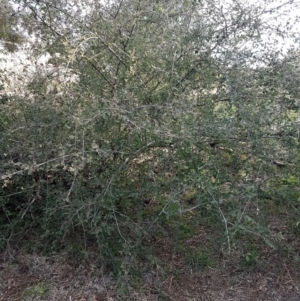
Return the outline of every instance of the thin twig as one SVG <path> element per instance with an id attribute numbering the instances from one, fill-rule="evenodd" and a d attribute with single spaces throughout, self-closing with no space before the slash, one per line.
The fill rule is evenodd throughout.
<path id="1" fill-rule="evenodd" d="M 130 244 L 122 234 L 120 229 L 119 226 L 117 218 L 114 209 L 113 211 L 114 219 L 115 219 L 117 227 L 118 232 L 121 237 L 125 242 L 128 246 L 133 247 L 134 247 L 134 246 Z"/>
<path id="2" fill-rule="evenodd" d="M 227 223 L 228 223 L 220 207 L 218 205 L 218 209 L 224 221 L 226 232 L 228 246 L 228 250 L 229 254 L 231 253 L 231 249 L 230 240 L 228 228 Z M 219 203 L 215 198 L 212 193 L 208 190 L 207 190 L 208 192 L 216 203 Z"/>
<path id="3" fill-rule="evenodd" d="M 49 163 L 50 162 L 56 161 L 60 159 L 64 159 L 71 156 L 72 155 L 66 155 L 62 156 L 52 159 L 49 160 L 36 165 L 34 163 L 33 167 L 36 168 L 40 167 Z M 30 168 L 33 166 L 29 166 L 29 167 L 23 169 L 19 171 L 14 172 L 9 174 L 2 174 L 1 177 L 2 179 L 7 178 L 13 177 L 12 176 L 17 174 L 21 174 L 25 171 L 30 170 Z"/>
<path id="4" fill-rule="evenodd" d="M 227 221 L 220 207 L 218 207 L 219 210 L 221 214 L 224 221 L 226 232 L 228 247 L 228 251 L 229 255 L 231 253 L 231 249 L 230 242 L 229 233 L 227 223 Z"/>

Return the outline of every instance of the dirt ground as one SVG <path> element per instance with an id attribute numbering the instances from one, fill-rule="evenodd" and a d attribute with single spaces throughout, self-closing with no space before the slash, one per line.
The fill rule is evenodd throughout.
<path id="1" fill-rule="evenodd" d="M 120 284 L 117 284 L 109 272 L 102 272 L 101 266 L 96 264 L 91 260 L 86 260 L 80 263 L 68 262 L 64 253 L 49 257 L 25 254 L 16 255 L 10 263 L 3 260 L 0 263 L 0 301 L 38 300 L 53 301 L 103 301 L 128 300 L 151 301 L 165 301 L 169 300 L 180 301 L 300 301 L 300 266 L 295 260 L 279 256 L 277 252 L 267 253 L 263 264 L 254 268 L 243 268 L 231 261 L 221 258 L 216 266 L 199 269 L 190 268 L 182 263 L 181 259 L 173 255 L 162 252 L 169 268 L 167 273 L 162 272 L 158 269 L 143 275 L 143 281 L 124 294 L 120 290 Z"/>

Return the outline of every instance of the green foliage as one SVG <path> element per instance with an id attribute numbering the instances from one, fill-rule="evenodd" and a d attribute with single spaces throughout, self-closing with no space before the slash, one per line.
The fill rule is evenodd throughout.
<path id="1" fill-rule="evenodd" d="M 194 250 L 190 250 L 185 254 L 186 262 L 188 265 L 188 266 L 196 268 L 203 268 L 214 265 L 212 260 L 208 254 L 200 250 L 196 250 L 198 249 Z"/>
<path id="2" fill-rule="evenodd" d="M 38 55 L 41 50 L 61 54 L 49 61 L 58 65 L 57 69 L 35 75 L 23 95 L 9 95 L 8 100 L 0 103 L 0 159 L 1 168 L 0 205 L 0 241 L 2 248 L 13 239 L 28 240 L 31 236 L 40 238 L 36 246 L 46 252 L 63 250 L 73 238 L 83 244 L 96 243 L 106 264 L 127 279 L 134 268 L 148 238 L 158 227 L 170 232 L 181 242 L 196 232 L 199 221 L 222 229 L 230 253 L 232 241 L 241 233 L 250 233 L 263 239 L 272 248 L 282 238 L 268 227 L 270 205 L 278 206 L 283 204 L 289 211 L 299 203 L 299 141 L 296 114 L 291 115 L 291 106 L 295 108 L 299 94 L 299 52 L 290 52 L 283 58 L 277 57 L 274 49 L 262 50 L 259 59 L 254 49 L 245 49 L 243 45 L 265 45 L 259 36 L 273 28 L 258 28 L 261 21 L 259 7 L 226 3 L 224 9 L 231 12 L 228 16 L 222 12 L 223 6 L 213 1 L 200 2 L 173 1 L 126 1 L 91 9 L 71 19 L 73 12 L 60 1 L 54 6 L 38 1 L 19 1 L 24 7 L 23 26 L 39 35 L 45 42 L 34 49 Z M 212 260 L 204 251 L 192 250 L 187 257 L 191 266 L 209 266 Z M 77 82 L 69 83 L 66 76 L 58 81 L 59 74 L 73 74 L 78 76 Z M 69 252 L 79 256 L 84 248 L 75 247 Z M 255 252 L 250 250 L 247 262 L 256 261 Z"/>
<path id="3" fill-rule="evenodd" d="M 259 257 L 260 255 L 258 250 L 256 246 L 254 245 L 250 245 L 246 250 L 246 255 L 245 253 L 241 261 L 242 266 L 251 267 L 255 266 L 258 262 Z"/>
<path id="4" fill-rule="evenodd" d="M 47 296 L 49 284 L 45 283 L 36 283 L 29 287 L 24 290 L 22 295 L 25 299 L 36 298 L 42 299 Z"/>

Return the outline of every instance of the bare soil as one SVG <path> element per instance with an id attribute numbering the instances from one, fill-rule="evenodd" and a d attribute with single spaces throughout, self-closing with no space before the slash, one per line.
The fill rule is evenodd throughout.
<path id="1" fill-rule="evenodd" d="M 0 301 L 42 300 L 49 301 L 103 301 L 128 300 L 151 301 L 290 301 L 300 301 L 300 266 L 294 259 L 287 256 L 282 256 L 276 251 L 265 249 L 261 250 L 262 255 L 258 264 L 250 267 L 240 266 L 237 254 L 227 258 L 221 255 L 213 265 L 202 268 L 189 267 L 184 261 L 181 255 L 174 255 L 168 247 L 167 241 L 163 241 L 154 248 L 160 259 L 161 265 L 157 264 L 153 270 L 145 273 L 136 285 L 127 285 L 130 289 L 126 292 L 122 292 L 119 285 L 109 271 L 103 271 L 102 266 L 92 259 L 79 261 L 69 260 L 67 255 L 63 253 L 49 257 L 31 254 L 17 254 L 10 263 L 4 260 L 0 261 Z"/>

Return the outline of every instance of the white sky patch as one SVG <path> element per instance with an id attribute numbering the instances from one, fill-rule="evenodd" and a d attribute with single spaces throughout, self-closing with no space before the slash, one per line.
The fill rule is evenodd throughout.
<path id="1" fill-rule="evenodd" d="M 58 95 L 62 95 L 68 88 L 77 83 L 79 79 L 78 75 L 74 73 L 72 69 L 61 66 L 58 67 L 48 62 L 52 57 L 48 52 L 42 55 L 37 59 L 32 55 L 32 51 L 22 48 L 18 51 L 13 53 L 8 52 L 4 52 L 3 46 L 2 49 L 0 47 L 0 84 L 1 88 L 0 93 L 0 99 L 1 95 L 30 97 L 32 96 L 27 87 L 32 81 L 38 78 L 45 80 L 46 88 L 46 93 L 50 93 L 54 92 Z M 59 57 L 59 54 L 55 55 Z"/>

